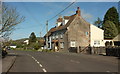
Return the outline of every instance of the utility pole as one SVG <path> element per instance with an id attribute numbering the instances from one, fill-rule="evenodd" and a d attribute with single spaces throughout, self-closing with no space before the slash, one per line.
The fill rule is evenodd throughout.
<path id="1" fill-rule="evenodd" d="M 41 37 L 42 33 L 40 32 L 40 39 L 42 36 Z"/>
<path id="2" fill-rule="evenodd" d="M 46 22 L 46 33 L 47 31 L 46 36 L 46 49 L 48 49 L 48 19 Z"/>

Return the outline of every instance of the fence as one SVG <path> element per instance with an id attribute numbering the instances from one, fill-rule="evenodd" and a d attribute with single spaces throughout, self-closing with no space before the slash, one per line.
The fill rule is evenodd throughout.
<path id="1" fill-rule="evenodd" d="M 91 49 L 92 54 L 99 54 L 100 55 L 101 54 L 106 55 L 106 47 L 92 47 L 92 51 Z"/>
<path id="2" fill-rule="evenodd" d="M 110 48 L 106 48 L 106 55 L 109 56 L 113 56 L 120 57 L 120 47 L 108 47 Z"/>
<path id="3" fill-rule="evenodd" d="M 71 48 L 70 47 L 69 52 L 82 53 L 93 54 L 104 55 L 111 56 L 115 56 L 120 57 L 120 47 L 91 47 L 87 46 L 89 47 L 82 47 L 78 49 L 77 47 L 73 48 Z"/>

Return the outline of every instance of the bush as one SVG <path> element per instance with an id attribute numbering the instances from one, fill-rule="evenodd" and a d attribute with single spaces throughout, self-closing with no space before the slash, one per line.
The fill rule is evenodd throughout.
<path id="1" fill-rule="evenodd" d="M 33 43 L 33 45 L 32 45 L 35 50 L 37 50 L 42 46 L 38 43 Z"/>

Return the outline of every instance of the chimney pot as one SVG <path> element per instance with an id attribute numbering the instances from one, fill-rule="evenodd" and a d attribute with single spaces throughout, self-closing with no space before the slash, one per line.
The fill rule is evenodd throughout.
<path id="1" fill-rule="evenodd" d="M 79 7 L 77 7 L 76 15 L 77 14 L 79 17 L 81 14 L 81 12 Z"/>

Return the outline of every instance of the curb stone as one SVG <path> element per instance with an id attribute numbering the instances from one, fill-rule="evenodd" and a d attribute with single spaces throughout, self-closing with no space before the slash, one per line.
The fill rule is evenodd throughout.
<path id="1" fill-rule="evenodd" d="M 9 73 L 9 71 L 15 62 L 16 58 L 16 56 L 13 56 L 11 61 L 10 62 L 4 70 L 1 71 L 4 72 L 7 74 L 8 71 Z M 3 65 L 3 64 L 2 63 L 2 65 Z"/>

